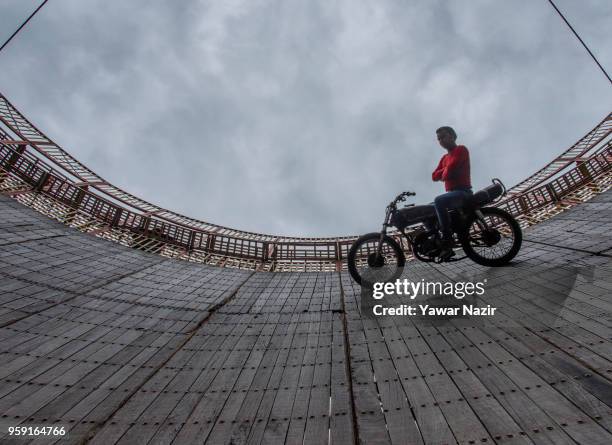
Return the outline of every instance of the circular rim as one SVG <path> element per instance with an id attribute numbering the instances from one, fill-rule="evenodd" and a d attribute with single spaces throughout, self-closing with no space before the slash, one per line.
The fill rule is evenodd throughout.
<path id="1" fill-rule="evenodd" d="M 475 219 L 468 229 L 468 241 L 475 254 L 484 259 L 493 261 L 501 259 L 511 253 L 518 235 L 515 231 L 514 225 L 502 215 L 490 213 L 483 213 L 487 226 L 491 228 L 487 233 L 482 231 Z"/>
<path id="2" fill-rule="evenodd" d="M 380 281 L 384 282 L 395 279 L 400 276 L 405 264 L 405 256 L 403 250 L 396 240 L 385 234 L 383 240 L 383 262 L 381 266 L 371 267 L 371 260 L 375 257 L 380 237 L 380 233 L 373 232 L 365 235 L 359 238 L 350 248 L 347 260 L 349 271 L 354 280 L 363 286 L 369 287 L 374 282 Z M 367 278 L 367 284 L 364 280 L 364 274 Z"/>

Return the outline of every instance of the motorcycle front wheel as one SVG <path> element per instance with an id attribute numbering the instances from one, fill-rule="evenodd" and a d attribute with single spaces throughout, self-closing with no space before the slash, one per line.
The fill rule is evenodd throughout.
<path id="1" fill-rule="evenodd" d="M 517 221 L 507 212 L 501 209 L 492 207 L 480 208 L 487 228 L 482 227 L 475 215 L 460 238 L 463 249 L 468 257 L 480 265 L 491 267 L 503 266 L 511 261 L 519 251 L 522 243 L 522 231 Z"/>
<path id="2" fill-rule="evenodd" d="M 381 249 L 378 255 L 378 248 L 380 240 L 380 233 L 373 232 L 362 236 L 356 240 L 349 250 L 347 261 L 349 271 L 354 280 L 362 286 L 371 288 L 375 282 L 389 282 L 394 280 L 401 275 L 405 262 L 405 256 L 403 251 L 398 243 L 394 239 L 387 235 L 383 236 Z"/>

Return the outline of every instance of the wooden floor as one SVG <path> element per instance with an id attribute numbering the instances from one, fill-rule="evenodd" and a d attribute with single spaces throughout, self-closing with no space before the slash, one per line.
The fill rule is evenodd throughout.
<path id="1" fill-rule="evenodd" d="M 0 443 L 46 443 L 138 444 L 153 443 L 249 443 L 480 444 L 485 443 L 612 444 L 612 193 L 608 192 L 526 232 L 523 248 L 512 266 L 498 269 L 481 268 L 468 260 L 442 266 L 411 262 L 404 277 L 449 282 L 487 280 L 486 292 L 476 302 L 499 308 L 495 318 L 446 317 L 436 320 L 406 317 L 370 317 L 361 303 L 361 292 L 346 273 L 260 273 L 211 267 L 165 259 L 78 233 L 37 214 L 6 197 L 0 198 Z M 19 438 L 7 436 L 8 426 L 66 426 L 68 438 Z"/>

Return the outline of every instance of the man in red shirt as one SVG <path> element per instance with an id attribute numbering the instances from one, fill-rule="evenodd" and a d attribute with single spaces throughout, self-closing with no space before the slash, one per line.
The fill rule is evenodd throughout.
<path id="1" fill-rule="evenodd" d="M 454 255 L 452 248 L 452 239 L 451 224 L 448 210 L 461 208 L 472 193 L 470 175 L 470 166 L 469 151 L 465 146 L 456 144 L 457 135 L 453 128 L 446 126 L 436 130 L 437 138 L 440 145 L 448 151 L 441 159 L 437 167 L 432 174 L 432 181 L 443 181 L 447 192 L 437 197 L 434 202 L 442 236 L 442 248 L 439 258 L 446 259 Z"/>

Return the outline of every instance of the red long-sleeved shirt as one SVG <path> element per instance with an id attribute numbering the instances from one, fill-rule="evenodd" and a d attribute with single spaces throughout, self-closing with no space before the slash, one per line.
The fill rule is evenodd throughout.
<path id="1" fill-rule="evenodd" d="M 432 180 L 437 181 L 442 180 L 445 184 L 445 191 L 451 191 L 460 187 L 471 187 L 469 151 L 464 145 L 458 145 L 441 158 L 437 167 L 432 174 Z"/>

